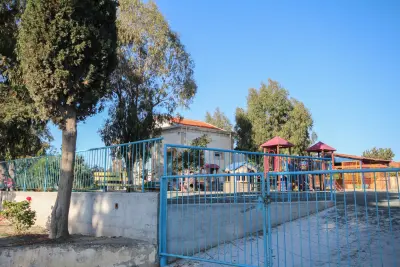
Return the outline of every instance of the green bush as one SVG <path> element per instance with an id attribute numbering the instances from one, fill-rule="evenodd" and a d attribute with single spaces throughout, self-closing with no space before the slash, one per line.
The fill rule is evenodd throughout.
<path id="1" fill-rule="evenodd" d="M 17 233 L 20 233 L 29 229 L 35 223 L 36 217 L 36 211 L 31 210 L 29 201 L 26 200 L 19 202 L 3 201 L 3 209 L 0 213 L 1 215 L 12 223 L 12 225 Z"/>

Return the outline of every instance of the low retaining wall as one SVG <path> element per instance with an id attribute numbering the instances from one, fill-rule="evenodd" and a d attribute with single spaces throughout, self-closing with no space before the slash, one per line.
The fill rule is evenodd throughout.
<path id="1" fill-rule="evenodd" d="M 150 267 L 158 266 L 156 261 L 157 247 L 147 242 L 137 241 L 124 238 L 119 238 L 95 240 L 82 240 L 78 237 L 75 243 L 61 244 L 56 243 L 0 248 L 0 267 L 28 266 L 31 267 L 51 267 L 55 266 L 74 267 L 90 267 L 94 266 L 101 267 L 108 267 L 112 266 L 119 267 L 129 267 L 133 266 Z"/>
<path id="2" fill-rule="evenodd" d="M 206 249 L 232 241 L 254 233 L 263 230 L 263 214 L 262 209 L 258 208 L 256 204 L 235 204 L 169 204 L 167 210 L 167 252 L 171 254 L 182 255 L 192 255 Z M 316 201 L 308 201 L 310 202 L 270 203 L 271 225 L 272 227 L 316 212 L 333 206 L 333 202 Z"/>
<path id="3" fill-rule="evenodd" d="M 69 230 L 70 234 L 80 234 L 96 236 L 120 236 L 144 241 L 156 245 L 158 241 L 158 193 L 130 193 L 74 192 L 72 194 L 69 215 Z M 25 200 L 29 195 L 32 199 L 31 208 L 36 211 L 37 215 L 36 225 L 48 228 L 50 224 L 51 212 L 55 202 L 57 194 L 56 192 L 3 192 L 0 192 L 0 204 L 5 200 L 20 201 Z"/>

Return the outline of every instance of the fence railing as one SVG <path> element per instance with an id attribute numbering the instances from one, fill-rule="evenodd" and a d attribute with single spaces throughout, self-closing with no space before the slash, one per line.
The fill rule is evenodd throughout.
<path id="1" fill-rule="evenodd" d="M 220 149 L 166 144 L 164 147 L 165 160 L 164 171 L 165 175 L 202 174 L 231 173 L 231 174 L 242 173 L 263 173 L 283 171 L 287 172 L 292 171 L 328 170 L 332 168 L 331 158 L 327 158 L 264 153 Z M 235 177 L 227 176 L 215 182 L 217 187 L 223 189 L 222 184 L 228 184 L 241 183 L 240 188 L 245 188 L 242 190 L 248 190 L 256 181 L 247 175 L 235 175 Z M 179 184 L 174 185 L 176 190 L 187 190 L 180 188 Z M 318 182 L 314 187 L 323 187 Z M 178 182 L 172 179 L 171 183 Z"/>
<path id="2" fill-rule="evenodd" d="M 153 190 L 159 188 L 159 180 L 162 170 L 162 138 L 156 138 L 147 140 L 139 141 L 76 152 L 75 162 L 73 190 L 78 191 L 112 191 L 117 190 L 138 191 Z M 34 191 L 57 191 L 60 177 L 61 155 L 50 155 L 32 158 L 18 159 L 4 162 L 0 162 L 0 187 L 11 190 Z"/>
<path id="3" fill-rule="evenodd" d="M 267 179 L 269 183 L 278 187 L 277 182 L 281 181 L 292 186 L 281 191 L 270 191 L 270 204 L 285 203 L 279 211 L 274 205 L 271 212 L 281 217 L 286 217 L 286 223 L 274 227 L 271 234 L 272 246 L 273 266 L 309 266 L 313 265 L 324 266 L 399 266 L 400 262 L 397 255 L 400 250 L 400 243 L 396 240 L 400 239 L 400 205 L 399 168 L 335 170 L 320 171 L 269 173 Z M 313 180 L 320 180 L 326 183 L 326 191 L 315 191 L 312 187 Z M 293 215 L 302 213 L 301 219 Z"/>
<path id="4" fill-rule="evenodd" d="M 397 256 L 400 250 L 400 187 L 399 180 L 400 168 L 384 168 L 377 169 L 290 171 L 261 173 L 189 174 L 169 174 L 162 177 L 160 228 L 160 245 L 161 265 L 165 266 L 167 262 L 176 258 L 193 261 L 200 261 L 232 266 L 388 266 L 400 266 L 400 261 Z M 221 188 L 211 181 L 226 180 L 229 176 L 235 183 L 224 183 Z M 184 190 L 174 191 L 170 185 L 176 182 L 181 183 Z M 249 185 L 236 178 L 242 176 L 248 177 Z M 202 186 L 207 179 L 210 186 Z M 325 186 L 314 187 L 318 183 Z"/>

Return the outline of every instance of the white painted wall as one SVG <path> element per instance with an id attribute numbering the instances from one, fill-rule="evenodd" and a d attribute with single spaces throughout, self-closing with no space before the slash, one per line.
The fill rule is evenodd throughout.
<path id="1" fill-rule="evenodd" d="M 145 241 L 151 244 L 157 244 L 158 222 L 158 193 L 146 192 L 148 193 L 119 193 L 111 192 L 107 193 L 97 192 L 72 192 L 69 216 L 69 232 L 72 234 L 80 234 L 98 236 L 120 236 Z M 50 221 L 52 208 L 56 200 L 57 192 L 8 192 L 2 191 L 0 194 L 0 204 L 5 200 L 22 201 L 28 196 L 32 197 L 31 208 L 36 211 L 37 215 L 36 225 L 48 228 Z"/>
<path id="2" fill-rule="evenodd" d="M 215 130 L 205 128 L 197 127 L 183 126 L 179 127 L 168 128 L 164 129 L 162 133 L 163 138 L 163 144 L 190 145 L 194 139 L 198 138 L 205 134 L 206 134 L 211 138 L 211 142 L 206 146 L 210 148 L 233 150 L 233 141 L 231 133 L 223 131 Z M 231 153 L 217 153 L 221 156 L 216 156 L 215 151 L 206 152 L 205 153 L 205 164 L 209 163 L 216 164 L 222 167 L 226 166 L 231 163 Z"/>

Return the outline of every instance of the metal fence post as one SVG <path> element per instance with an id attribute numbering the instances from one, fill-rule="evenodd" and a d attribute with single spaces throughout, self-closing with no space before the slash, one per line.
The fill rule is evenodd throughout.
<path id="1" fill-rule="evenodd" d="M 144 189 L 145 185 L 144 187 L 145 179 L 145 161 L 146 163 L 145 158 L 145 148 L 146 142 L 143 142 L 142 149 L 142 182 L 141 191 L 144 192 L 145 188 Z"/>
<path id="2" fill-rule="evenodd" d="M 330 195 L 331 197 L 331 201 L 333 201 L 333 196 L 334 198 L 333 193 L 333 175 L 331 171 L 330 176 L 330 191 L 331 191 Z M 329 170 L 332 171 L 332 167 L 333 165 L 331 161 L 329 165 Z M 336 187 L 335 190 L 336 192 Z"/>
<path id="3" fill-rule="evenodd" d="M 107 148 L 105 148 L 104 157 L 105 157 L 104 160 L 104 166 L 103 177 L 104 175 L 103 184 L 103 192 L 107 192 L 106 184 L 106 180 L 107 164 Z"/>
<path id="4" fill-rule="evenodd" d="M 159 221 L 160 229 L 160 250 L 159 248 L 160 256 L 160 266 L 163 267 L 167 266 L 168 262 L 168 257 L 161 254 L 168 252 L 166 251 L 167 239 L 167 215 L 166 217 L 167 209 L 167 205 L 168 183 L 166 178 L 162 176 L 161 180 L 160 189 L 161 194 L 160 195 L 160 223 Z"/>
<path id="5" fill-rule="evenodd" d="M 160 235 L 159 240 L 160 242 L 160 266 L 163 267 L 167 266 L 168 262 L 168 257 L 161 255 L 162 253 L 166 253 L 167 225 L 167 219 L 166 214 L 167 210 L 168 188 L 168 182 L 165 177 L 167 174 L 168 163 L 167 148 L 167 144 L 164 145 L 163 157 L 164 165 L 163 172 L 163 176 L 161 177 L 160 190 L 161 194 L 160 195 L 160 223 L 159 221 L 160 229 L 159 228 Z"/>
<path id="6" fill-rule="evenodd" d="M 27 159 L 25 159 L 24 178 L 23 187 L 23 191 L 26 191 L 26 185 L 27 171 Z"/>
<path id="7" fill-rule="evenodd" d="M 47 190 L 47 186 L 48 174 L 48 156 L 46 156 L 45 167 L 45 172 L 44 187 L 44 192 L 48 191 Z"/>

